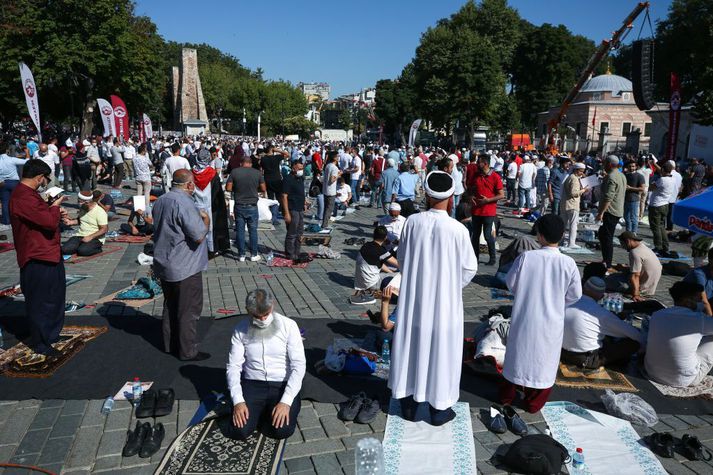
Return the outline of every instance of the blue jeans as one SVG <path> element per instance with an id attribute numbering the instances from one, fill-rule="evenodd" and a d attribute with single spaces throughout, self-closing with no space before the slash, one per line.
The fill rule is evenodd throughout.
<path id="1" fill-rule="evenodd" d="M 455 195 L 454 193 L 453 198 L 453 204 L 451 212 L 451 217 L 454 218 L 455 218 L 456 208 L 457 208 L 460 201 L 460 199 L 462 195 Z"/>
<path id="2" fill-rule="evenodd" d="M 320 222 L 321 221 L 323 220 L 324 212 L 324 195 L 320 193 L 316 198 L 317 204 L 317 218 Z"/>
<path id="3" fill-rule="evenodd" d="M 346 215 L 346 210 L 348 207 L 346 203 L 343 203 L 335 201 L 335 203 L 332 216 L 337 217 L 338 215 L 338 211 L 343 211 L 342 215 Z"/>
<path id="4" fill-rule="evenodd" d="M 631 201 L 625 202 L 624 217 L 626 224 L 626 230 L 631 232 L 638 233 L 639 210 L 640 202 L 639 200 L 635 201 Z"/>
<path id="5" fill-rule="evenodd" d="M 247 223 L 249 234 L 249 243 L 252 256 L 258 255 L 258 236 L 257 229 L 259 216 L 257 205 L 241 205 L 235 204 L 236 238 L 239 256 L 245 256 L 246 252 L 245 247 L 245 226 Z"/>
<path id="6" fill-rule="evenodd" d="M 10 217 L 9 206 L 10 196 L 12 192 L 17 186 L 19 184 L 19 180 L 5 180 L 4 184 L 0 185 L 0 199 L 2 207 L 2 211 L 1 224 L 6 225 L 10 225 Z"/>
<path id="7" fill-rule="evenodd" d="M 353 202 L 357 205 L 359 204 L 360 197 L 359 192 L 359 184 L 360 180 L 356 180 L 352 179 L 350 185 L 352 193 L 352 198 Z"/>
<path id="8" fill-rule="evenodd" d="M 522 187 L 518 187 L 518 193 L 519 197 L 518 202 L 518 208 L 525 208 L 529 209 L 531 206 L 530 193 L 531 189 L 528 188 L 526 189 Z"/>

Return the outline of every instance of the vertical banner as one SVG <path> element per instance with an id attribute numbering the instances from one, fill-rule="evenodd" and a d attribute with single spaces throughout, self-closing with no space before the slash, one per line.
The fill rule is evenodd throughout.
<path id="1" fill-rule="evenodd" d="M 104 99 L 98 98 L 97 102 L 104 130 L 103 137 L 112 136 L 116 136 L 116 126 L 115 122 L 114 111 L 111 105 L 108 101 Z"/>
<path id="2" fill-rule="evenodd" d="M 415 143 L 416 134 L 420 125 L 422 121 L 422 119 L 416 119 L 412 124 L 409 131 L 408 145 L 409 147 L 413 147 Z"/>
<path id="3" fill-rule="evenodd" d="M 146 140 L 149 141 L 153 136 L 152 122 L 148 115 L 144 113 L 143 116 L 143 125 L 146 137 Z"/>
<path id="4" fill-rule="evenodd" d="M 672 71 L 670 83 L 671 93 L 669 116 L 669 123 L 668 140 L 666 158 L 668 160 L 676 160 L 676 152 L 678 141 L 680 119 L 681 99 L 680 82 L 677 74 Z"/>
<path id="5" fill-rule="evenodd" d="M 125 141 L 128 141 L 130 132 L 129 129 L 129 120 L 127 108 L 123 100 L 115 95 L 111 95 L 110 98 L 113 109 L 115 120 L 117 136 L 121 138 Z"/>
<path id="6" fill-rule="evenodd" d="M 595 128 L 596 124 L 597 108 L 595 107 L 594 113 L 592 121 L 592 127 Z"/>
<path id="7" fill-rule="evenodd" d="M 144 119 L 143 118 L 145 114 L 140 114 L 139 117 L 139 143 L 145 143 L 146 141 L 146 135 Z"/>
<path id="8" fill-rule="evenodd" d="M 19 65 L 23 90 L 25 95 L 28 112 L 37 130 L 40 141 L 41 139 L 40 117 L 37 90 L 36 85 L 31 71 L 24 62 L 20 62 Z"/>

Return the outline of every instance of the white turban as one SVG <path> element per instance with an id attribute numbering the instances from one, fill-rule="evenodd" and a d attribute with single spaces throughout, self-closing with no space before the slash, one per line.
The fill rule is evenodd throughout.
<path id="1" fill-rule="evenodd" d="M 425 181 L 424 186 L 427 195 L 437 200 L 444 200 L 450 198 L 454 194 L 455 188 L 455 184 L 450 174 L 442 171 L 433 171 L 428 174 Z M 440 191 L 434 190 L 430 187 L 429 183 L 432 177 L 437 179 L 441 175 L 448 178 L 450 185 L 448 189 Z"/>

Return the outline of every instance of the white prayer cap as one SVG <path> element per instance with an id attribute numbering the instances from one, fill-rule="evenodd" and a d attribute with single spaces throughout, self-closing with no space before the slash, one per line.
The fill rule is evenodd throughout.
<path id="1" fill-rule="evenodd" d="M 575 163 L 573 167 L 575 170 L 580 169 L 586 169 L 586 165 L 584 163 L 578 162 L 579 163 Z"/>
<path id="2" fill-rule="evenodd" d="M 585 289 L 593 292 L 604 293 L 606 292 L 606 283 L 602 278 L 594 276 L 588 279 L 585 284 Z"/>
<path id="3" fill-rule="evenodd" d="M 401 207 L 399 203 L 394 202 L 389 205 L 389 211 L 401 211 Z"/>
<path id="4" fill-rule="evenodd" d="M 81 191 L 78 194 L 78 200 L 86 202 L 92 201 L 93 197 L 93 195 L 91 192 L 87 192 Z M 89 193 L 88 195 L 84 193 Z"/>
<path id="5" fill-rule="evenodd" d="M 611 164 L 617 166 L 615 165 L 619 165 L 620 161 L 618 157 L 615 155 L 610 155 L 607 157 L 607 161 Z"/>
<path id="6" fill-rule="evenodd" d="M 427 195 L 437 200 L 444 200 L 449 198 L 454 194 L 455 188 L 455 184 L 453 179 L 450 174 L 442 171 L 434 171 L 429 173 L 425 180 L 424 187 Z"/>
<path id="7" fill-rule="evenodd" d="M 390 158 L 391 159 L 387 159 L 387 162 L 390 167 L 395 168 L 396 166 L 395 160 Z"/>
<path id="8" fill-rule="evenodd" d="M 65 143 L 66 146 L 68 147 L 72 147 L 73 145 L 71 138 L 68 138 Z"/>

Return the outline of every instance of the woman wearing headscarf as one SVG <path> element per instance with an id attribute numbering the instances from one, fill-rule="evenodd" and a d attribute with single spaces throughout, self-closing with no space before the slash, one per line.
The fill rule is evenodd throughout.
<path id="1" fill-rule="evenodd" d="M 192 169 L 195 185 L 194 199 L 199 210 L 203 210 L 211 217 L 210 230 L 207 236 L 207 245 L 210 253 L 216 253 L 228 250 L 230 246 L 228 230 L 227 211 L 224 194 L 218 173 L 210 164 L 212 160 L 211 153 L 203 147 L 197 154 L 197 163 Z"/>

